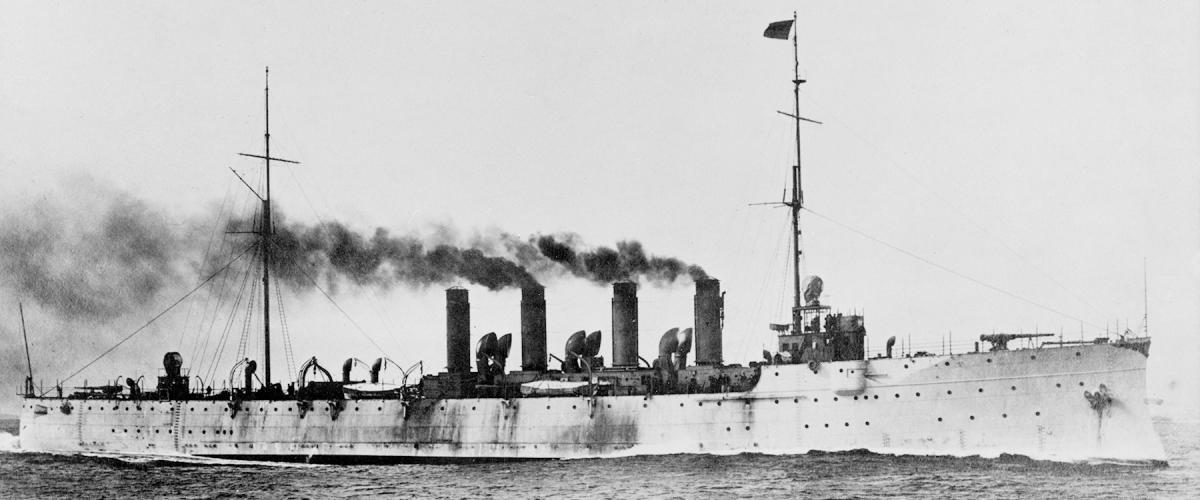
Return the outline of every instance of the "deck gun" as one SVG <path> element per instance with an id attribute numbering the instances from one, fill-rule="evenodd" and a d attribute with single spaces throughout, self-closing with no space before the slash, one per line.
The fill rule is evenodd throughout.
<path id="1" fill-rule="evenodd" d="M 1008 350 L 1007 343 L 1012 340 L 1019 339 L 1024 339 L 1040 337 L 1053 336 L 1053 333 L 1009 334 L 1002 333 L 998 334 L 984 334 L 980 335 L 980 340 L 992 344 L 990 351 L 997 351 Z"/>

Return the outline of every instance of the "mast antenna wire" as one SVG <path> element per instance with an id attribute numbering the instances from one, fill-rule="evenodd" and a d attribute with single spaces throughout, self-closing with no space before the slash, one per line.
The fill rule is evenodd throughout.
<path id="1" fill-rule="evenodd" d="M 177 306 L 235 263 L 236 261 L 241 259 L 254 245 L 250 245 L 239 254 L 196 286 L 165 309 L 160 312 L 151 319 L 95 358 L 60 381 L 60 385 L 71 379 L 94 364 L 95 363 L 144 330 L 150 325 Z M 39 397 L 44 396 L 51 391 L 47 390 L 41 393 Z"/>
<path id="2" fill-rule="evenodd" d="M 24 342 L 25 351 L 27 362 L 28 375 L 27 382 L 24 388 L 27 394 L 32 393 L 33 375 L 29 346 L 23 311 L 23 304 L 19 301 L 19 311 L 21 323 L 22 334 Z"/>
<path id="3" fill-rule="evenodd" d="M 330 301 L 334 306 L 377 350 L 386 357 L 389 354 L 379 346 L 371 336 L 335 301 L 326 291 L 322 289 L 314 278 L 301 270 L 301 272 L 326 299 Z"/>
<path id="4" fill-rule="evenodd" d="M 843 228 L 867 239 L 892 249 L 936 268 L 1023 302 L 1070 319 L 1078 321 L 1082 324 L 1086 324 L 1097 329 L 1104 329 L 1098 325 L 1054 308 L 1047 306 L 960 272 L 932 261 L 917 254 L 870 235 L 862 231 L 828 217 L 805 206 L 804 210 L 811 214 Z"/>

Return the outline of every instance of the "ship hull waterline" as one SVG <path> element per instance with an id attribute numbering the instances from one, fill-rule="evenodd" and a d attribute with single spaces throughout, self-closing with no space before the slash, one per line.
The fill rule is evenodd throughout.
<path id="1" fill-rule="evenodd" d="M 1056 461 L 1094 461 L 1165 464 L 1166 456 L 1144 403 L 1146 355 L 1136 350 L 1108 344 L 935 356 L 763 366 L 757 386 L 746 392 L 636 396 L 420 399 L 406 403 L 396 399 L 288 400 L 236 401 L 24 398 L 19 441 L 22 450 L 67 453 L 182 455 L 236 459 L 325 463 L 465 462 L 509 460 L 595 458 L 678 453 L 734 454 L 739 453 L 800 454 L 812 451 L 868 450 L 876 453 L 996 457 L 1004 454 Z M 1104 390 L 1107 403 L 1098 407 L 1088 396 Z"/>

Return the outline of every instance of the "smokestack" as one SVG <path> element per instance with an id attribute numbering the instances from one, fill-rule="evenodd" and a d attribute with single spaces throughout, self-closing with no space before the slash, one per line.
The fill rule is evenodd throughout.
<path id="1" fill-rule="evenodd" d="M 470 310 L 468 290 L 461 288 L 451 288 L 446 290 L 447 329 L 446 334 L 447 358 L 447 371 L 451 373 L 469 373 L 471 369 L 470 364 Z"/>
<path id="2" fill-rule="evenodd" d="M 723 298 L 720 288 L 719 280 L 710 278 L 704 278 L 696 281 L 696 293 L 694 297 L 694 311 L 696 355 L 696 363 L 713 365 L 722 363 L 722 340 Z"/>
<path id="3" fill-rule="evenodd" d="M 544 296 L 544 287 L 537 285 L 523 287 L 520 312 L 522 363 L 522 371 L 546 371 L 548 358 L 545 303 Z"/>
<path id="4" fill-rule="evenodd" d="M 613 367 L 636 367 L 638 363 L 638 316 L 637 285 L 632 282 L 618 282 L 613 284 L 612 315 L 613 347 Z"/>

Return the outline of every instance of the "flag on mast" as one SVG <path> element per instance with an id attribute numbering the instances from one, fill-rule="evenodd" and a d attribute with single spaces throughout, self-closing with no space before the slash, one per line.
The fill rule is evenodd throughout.
<path id="1" fill-rule="evenodd" d="M 770 23 L 764 32 L 764 37 L 778 39 L 788 40 L 794 20 L 784 20 L 786 21 L 781 21 Z"/>

